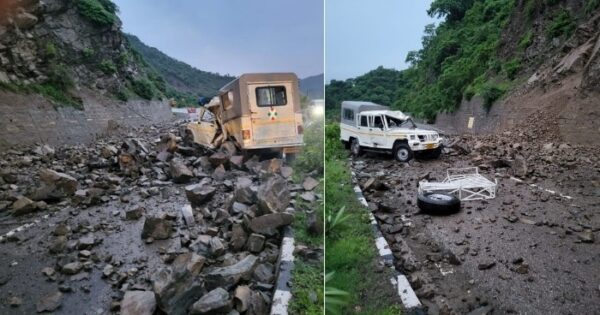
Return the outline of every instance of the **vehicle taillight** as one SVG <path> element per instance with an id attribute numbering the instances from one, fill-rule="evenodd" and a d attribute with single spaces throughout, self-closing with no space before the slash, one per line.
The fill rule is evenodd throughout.
<path id="1" fill-rule="evenodd" d="M 303 134 L 303 127 L 302 125 L 298 125 L 297 128 L 297 133 L 299 134 Z"/>
<path id="2" fill-rule="evenodd" d="M 250 130 L 242 130 L 242 134 L 243 140 L 248 140 L 252 137 L 251 136 Z"/>

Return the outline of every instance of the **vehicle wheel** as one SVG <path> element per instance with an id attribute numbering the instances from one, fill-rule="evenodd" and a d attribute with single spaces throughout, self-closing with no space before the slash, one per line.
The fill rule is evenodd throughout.
<path id="1" fill-rule="evenodd" d="M 443 148 L 441 144 L 439 147 L 435 149 L 430 151 L 429 156 L 430 158 L 435 159 L 439 158 L 441 155 Z"/>
<path id="2" fill-rule="evenodd" d="M 394 158 L 398 161 L 402 162 L 406 162 L 410 161 L 413 157 L 413 153 L 408 144 L 404 143 L 397 143 L 394 147 L 393 152 Z"/>
<path id="3" fill-rule="evenodd" d="M 418 196 L 417 205 L 422 212 L 430 214 L 436 214 L 438 215 L 455 213 L 460 210 L 460 200 L 455 196 L 451 194 L 434 192 L 419 194 Z"/>
<path id="4" fill-rule="evenodd" d="M 357 139 L 352 139 L 351 143 L 351 147 L 350 147 L 352 155 L 355 156 L 359 156 L 361 153 L 361 148 Z"/>

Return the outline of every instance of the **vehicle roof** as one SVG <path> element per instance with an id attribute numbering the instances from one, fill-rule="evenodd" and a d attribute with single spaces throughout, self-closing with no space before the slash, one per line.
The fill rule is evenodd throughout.
<path id="1" fill-rule="evenodd" d="M 362 112 L 368 110 L 385 110 L 389 109 L 389 107 L 371 102 L 363 101 L 343 101 L 342 104 L 342 108 L 344 108 L 351 109 L 357 112 Z"/>
<path id="2" fill-rule="evenodd" d="M 225 92 L 231 89 L 235 86 L 240 83 L 244 84 L 251 83 L 262 83 L 274 81 L 297 81 L 298 79 L 295 73 L 246 73 L 228 83 L 220 89 L 220 92 Z"/>

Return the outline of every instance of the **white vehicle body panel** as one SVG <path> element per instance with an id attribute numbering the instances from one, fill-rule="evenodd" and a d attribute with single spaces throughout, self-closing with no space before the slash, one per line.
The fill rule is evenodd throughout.
<path id="1" fill-rule="evenodd" d="M 357 139 L 361 147 L 386 150 L 392 150 L 397 140 L 406 141 L 409 145 L 412 151 L 420 151 L 437 149 L 442 143 L 442 139 L 436 131 L 422 129 L 416 128 L 409 116 L 399 111 L 388 110 L 383 106 L 372 103 L 364 102 L 343 102 L 342 107 L 342 117 L 340 125 L 340 137 L 342 141 L 349 142 L 353 139 Z M 349 106 L 343 106 L 349 103 Z"/>

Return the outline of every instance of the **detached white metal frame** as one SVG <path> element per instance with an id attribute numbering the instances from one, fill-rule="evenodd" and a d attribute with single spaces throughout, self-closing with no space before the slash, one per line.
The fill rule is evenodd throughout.
<path id="1" fill-rule="evenodd" d="M 448 169 L 446 178 L 441 182 L 429 182 L 425 180 L 419 182 L 418 193 L 429 192 L 444 192 L 454 194 L 456 194 L 461 201 L 491 199 L 495 198 L 497 186 L 497 179 L 493 182 L 480 174 L 478 167 L 470 167 L 468 168 L 454 168 Z"/>

